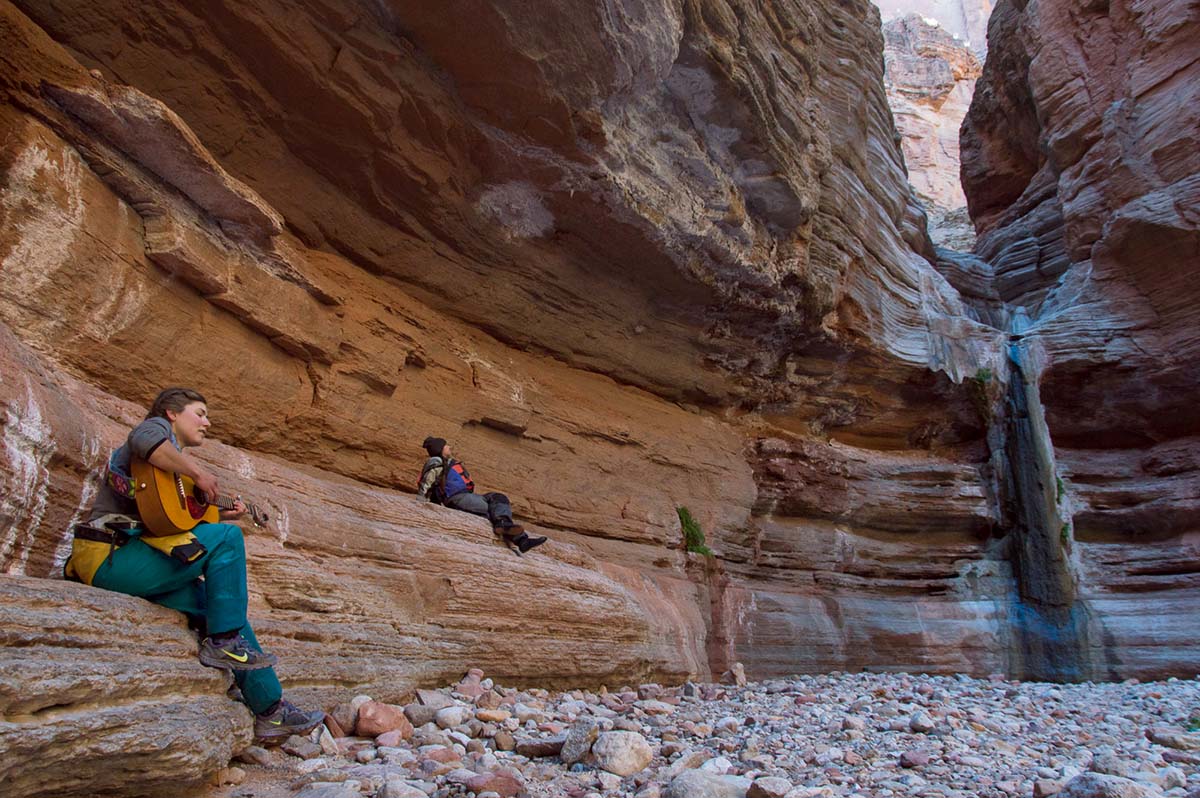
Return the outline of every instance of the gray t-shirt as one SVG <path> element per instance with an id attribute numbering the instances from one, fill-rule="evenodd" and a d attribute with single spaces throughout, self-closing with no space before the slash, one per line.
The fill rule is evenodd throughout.
<path id="1" fill-rule="evenodd" d="M 161 445 L 167 442 L 179 448 L 168 419 L 161 417 L 153 417 L 143 421 L 131 430 L 125 444 L 114 451 L 110 458 L 106 473 L 89 516 L 89 522 L 105 515 L 116 514 L 138 517 L 136 503 L 132 498 L 119 494 L 114 488 L 124 482 L 132 485 L 131 458 L 135 455 L 144 461 Z"/>

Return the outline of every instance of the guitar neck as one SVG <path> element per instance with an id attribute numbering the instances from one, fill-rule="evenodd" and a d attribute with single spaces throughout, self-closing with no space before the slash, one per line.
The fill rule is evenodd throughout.
<path id="1" fill-rule="evenodd" d="M 256 526 L 263 526 L 269 520 L 269 516 L 256 505 L 252 503 L 242 500 L 246 510 Z M 214 504 L 223 510 L 234 510 L 237 499 L 233 499 L 226 497 L 218 497 Z"/>
<path id="2" fill-rule="evenodd" d="M 223 510 L 231 510 L 235 509 L 236 499 L 223 496 L 219 496 L 214 502 L 211 502 Z M 257 508 L 250 503 L 242 500 L 248 511 L 252 509 L 256 510 Z"/>

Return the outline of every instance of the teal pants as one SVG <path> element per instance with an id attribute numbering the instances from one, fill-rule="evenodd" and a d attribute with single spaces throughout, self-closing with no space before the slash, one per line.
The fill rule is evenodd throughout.
<path id="1" fill-rule="evenodd" d="M 202 634 L 218 634 L 238 630 L 253 647 L 261 649 L 247 619 L 247 577 L 245 548 L 241 529 L 231 524 L 201 524 L 191 530 L 208 552 L 192 563 L 184 564 L 167 556 L 134 538 L 118 549 L 96 572 L 92 584 L 97 587 L 144 598 L 160 605 L 183 612 L 196 622 L 202 622 Z M 257 714 L 266 711 L 282 697 L 282 687 L 272 667 L 252 671 L 234 672 L 236 682 L 251 710 Z"/>

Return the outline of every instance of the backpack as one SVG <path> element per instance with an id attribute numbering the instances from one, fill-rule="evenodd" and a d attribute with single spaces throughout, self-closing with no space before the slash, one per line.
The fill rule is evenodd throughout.
<path id="1" fill-rule="evenodd" d="M 441 475 L 431 490 L 430 499 L 437 504 L 444 504 L 447 499 L 461 492 L 474 492 L 474 485 L 467 470 L 463 464 L 452 459 L 448 461 L 443 461 L 443 467 Z M 435 463 L 428 468 L 437 467 Z M 421 474 L 423 478 L 428 469 Z"/>

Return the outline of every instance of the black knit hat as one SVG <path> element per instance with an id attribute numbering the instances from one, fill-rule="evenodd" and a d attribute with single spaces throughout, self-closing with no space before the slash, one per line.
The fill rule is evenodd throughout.
<path id="1" fill-rule="evenodd" d="M 447 443 L 445 439 L 438 438 L 430 436 L 426 438 L 422 445 L 423 447 L 431 457 L 440 457 L 443 449 Z"/>

